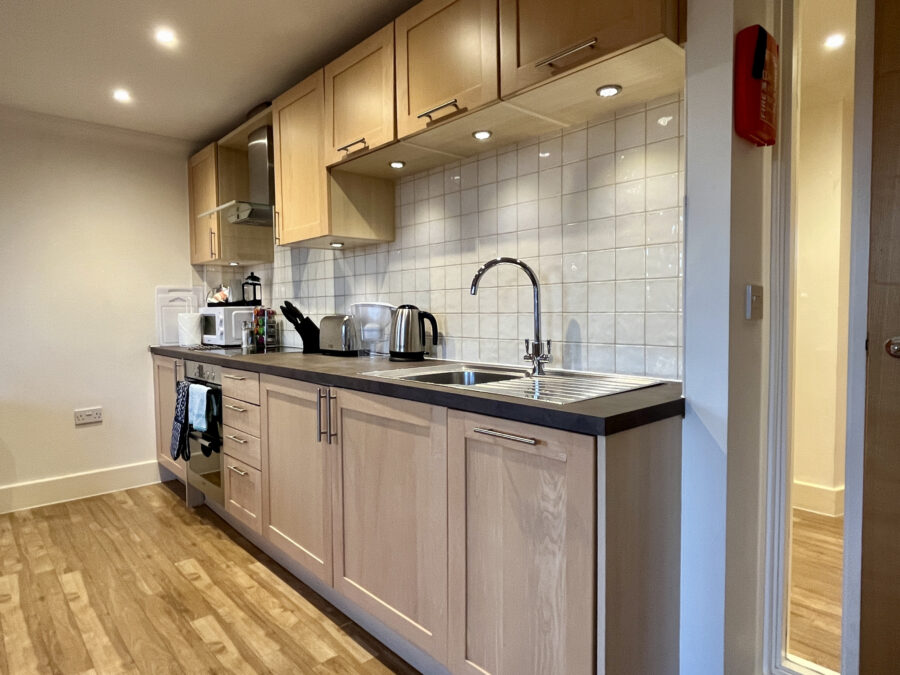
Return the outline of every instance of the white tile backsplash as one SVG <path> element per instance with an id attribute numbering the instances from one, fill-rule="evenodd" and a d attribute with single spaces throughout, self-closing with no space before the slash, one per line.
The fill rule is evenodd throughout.
<path id="1" fill-rule="evenodd" d="M 680 281 L 683 250 L 683 143 L 680 134 L 683 101 L 674 97 L 632 107 L 613 116 L 495 151 L 491 151 L 398 181 L 396 192 L 396 239 L 393 243 L 343 251 L 276 248 L 275 264 L 254 270 L 264 278 L 266 302 L 275 307 L 290 299 L 317 322 L 324 314 L 347 311 L 353 302 L 374 301 L 415 304 L 436 314 L 441 336 L 438 357 L 520 365 L 524 339 L 533 336 L 532 289 L 524 273 L 503 265 L 486 273 L 474 298 L 468 291 L 472 276 L 482 262 L 499 255 L 521 258 L 536 270 L 541 282 L 544 337 L 553 340 L 554 367 L 679 378 L 682 349 Z M 299 336 L 287 325 L 283 342 L 300 345 Z"/>

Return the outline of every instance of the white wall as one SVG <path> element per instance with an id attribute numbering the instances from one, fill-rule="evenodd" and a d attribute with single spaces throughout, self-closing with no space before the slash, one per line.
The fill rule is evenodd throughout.
<path id="1" fill-rule="evenodd" d="M 84 491 L 113 490 L 152 480 L 156 474 L 151 369 L 147 346 L 155 342 L 154 285 L 190 283 L 186 165 L 189 148 L 182 142 L 0 107 L 0 268 L 3 274 L 3 345 L 0 349 L 0 512 L 49 501 L 83 496 Z M 95 426 L 74 428 L 73 408 L 103 405 L 104 423 Z"/>

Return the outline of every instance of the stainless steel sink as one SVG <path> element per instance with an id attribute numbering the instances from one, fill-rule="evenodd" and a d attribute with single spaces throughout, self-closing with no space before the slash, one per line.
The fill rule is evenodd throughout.
<path id="1" fill-rule="evenodd" d="M 430 366 L 366 372 L 362 374 L 386 379 L 433 384 L 453 388 L 462 388 L 481 392 L 541 401 L 561 405 L 657 385 L 660 381 L 644 377 L 621 375 L 596 375 L 566 371 L 551 372 L 544 375 L 531 376 L 525 371 L 464 364 L 453 366 Z"/>

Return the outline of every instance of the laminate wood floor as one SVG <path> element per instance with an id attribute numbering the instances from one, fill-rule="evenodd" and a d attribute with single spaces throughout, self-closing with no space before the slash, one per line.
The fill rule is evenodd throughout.
<path id="1" fill-rule="evenodd" d="M 788 653 L 795 655 L 836 672 L 840 672 L 842 585 L 843 517 L 831 517 L 793 508 L 792 521 L 791 572 L 790 583 L 790 612 L 788 642 Z"/>
<path id="2" fill-rule="evenodd" d="M 15 675 L 38 673 L 393 673 L 416 672 L 342 613 L 271 560 L 207 508 L 186 509 L 177 484 L 149 486 L 66 503 L 0 515 L 0 673 Z"/>

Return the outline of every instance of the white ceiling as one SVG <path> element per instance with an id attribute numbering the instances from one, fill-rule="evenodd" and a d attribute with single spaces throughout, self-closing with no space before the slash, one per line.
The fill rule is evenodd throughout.
<path id="1" fill-rule="evenodd" d="M 66 117 L 199 142 L 215 140 L 242 121 L 247 111 L 261 101 L 269 100 L 384 25 L 416 1 L 409 0 L 1 0 L 0 5 L 0 104 Z M 164 24 L 175 30 L 180 44 L 171 50 L 160 47 L 154 39 L 155 28 Z M 134 100 L 125 106 L 111 99 L 115 87 L 128 88 Z"/>

